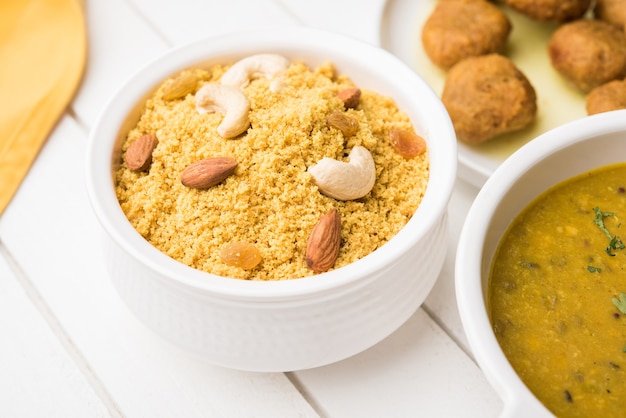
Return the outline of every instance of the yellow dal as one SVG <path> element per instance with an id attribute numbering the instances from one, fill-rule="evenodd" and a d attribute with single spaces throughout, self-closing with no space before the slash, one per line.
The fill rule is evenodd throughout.
<path id="1" fill-rule="evenodd" d="M 611 240 L 595 222 L 597 208 L 603 212 L 614 212 L 613 216 L 601 216 L 610 235 L 626 238 L 626 180 L 626 165 L 621 164 L 602 168 L 561 183 L 539 197 L 516 218 L 500 244 L 491 273 L 489 289 L 490 316 L 496 336 L 506 356 L 523 381 L 544 405 L 559 417 L 626 417 L 626 317 L 611 301 L 621 293 L 626 293 L 626 249 L 611 250 L 612 256 L 605 251 Z"/>

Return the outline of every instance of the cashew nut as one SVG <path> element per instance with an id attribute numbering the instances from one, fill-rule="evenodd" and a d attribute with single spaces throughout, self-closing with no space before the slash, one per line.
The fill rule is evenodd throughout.
<path id="1" fill-rule="evenodd" d="M 344 162 L 329 158 L 324 158 L 315 165 L 309 167 L 307 171 L 312 175 L 318 187 L 323 194 L 338 200 L 350 200 L 357 199 L 364 196 L 371 191 L 374 185 L 376 177 L 376 170 L 374 161 L 372 155 L 365 147 L 359 146 L 355 146 L 350 153 L 348 157 L 348 162 Z"/>
<path id="2" fill-rule="evenodd" d="M 288 59 L 280 55 L 272 54 L 257 54 L 242 59 L 231 66 L 222 76 L 221 83 L 225 85 L 229 85 L 241 88 L 245 87 L 253 78 L 265 77 L 271 79 L 287 68 L 291 62 Z"/>
<path id="3" fill-rule="evenodd" d="M 271 81 L 269 89 L 272 92 L 277 93 L 283 91 L 286 87 L 286 85 L 282 77 L 276 77 Z"/>
<path id="4" fill-rule="evenodd" d="M 225 113 L 224 117 L 217 129 L 219 135 L 225 138 L 232 138 L 247 130 L 250 124 L 249 117 L 250 103 L 248 99 L 242 91 L 235 87 L 213 83 L 204 85 L 195 95 L 196 107 L 199 113 L 218 112 Z"/>

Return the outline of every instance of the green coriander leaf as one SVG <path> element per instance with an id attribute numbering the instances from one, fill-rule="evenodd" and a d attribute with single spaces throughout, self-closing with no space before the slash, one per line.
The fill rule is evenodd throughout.
<path id="1" fill-rule="evenodd" d="M 590 265 L 586 267 L 589 272 L 596 272 L 600 273 L 602 271 L 601 268 L 597 267 L 595 267 Z"/>
<path id="2" fill-rule="evenodd" d="M 610 242 L 610 247 L 613 249 L 624 249 L 625 246 L 619 237 L 616 236 L 612 238 Z"/>
<path id="3" fill-rule="evenodd" d="M 612 298 L 612 303 L 616 306 L 618 310 L 624 314 L 626 314 L 626 293 L 621 293 L 618 295 L 619 299 L 615 297 Z"/>
<path id="4" fill-rule="evenodd" d="M 607 254 L 611 256 L 616 256 L 612 251 L 619 249 L 624 249 L 625 246 L 619 237 L 612 235 L 608 230 L 603 220 L 607 217 L 613 216 L 616 214 L 613 212 L 603 212 L 597 207 L 593 208 L 595 215 L 594 222 L 609 239 L 610 241 L 608 245 L 605 250 Z"/>
<path id="5" fill-rule="evenodd" d="M 611 216 L 613 216 L 616 214 L 613 212 L 603 212 L 598 208 L 600 207 L 594 207 L 593 209 L 596 216 L 595 217 L 594 222 L 605 234 L 610 239 L 614 238 L 612 236 L 606 227 L 604 223 L 604 218 Z"/>

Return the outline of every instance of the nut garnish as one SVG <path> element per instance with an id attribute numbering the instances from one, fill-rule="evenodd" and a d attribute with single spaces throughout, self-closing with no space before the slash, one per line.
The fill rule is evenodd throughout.
<path id="1" fill-rule="evenodd" d="M 427 147 L 425 140 L 423 138 L 412 131 L 401 129 L 391 129 L 388 133 L 390 143 L 396 152 L 404 158 L 408 160 L 424 153 Z"/>
<path id="2" fill-rule="evenodd" d="M 214 157 L 201 160 L 191 164 L 184 169 L 181 175 L 181 181 L 183 185 L 192 188 L 206 189 L 216 185 L 223 181 L 233 173 L 238 164 L 235 159 L 228 157 Z"/>
<path id="3" fill-rule="evenodd" d="M 350 200 L 357 199 L 364 196 L 370 192 L 375 184 L 376 176 L 376 167 L 371 153 L 364 146 L 355 146 L 350 153 L 348 157 L 348 162 L 344 162 L 329 158 L 324 158 L 315 165 L 309 167 L 307 171 L 312 175 L 320 191 L 327 196 L 340 200 Z"/>
<path id="4" fill-rule="evenodd" d="M 131 143 L 126 151 L 125 158 L 125 162 L 130 170 L 136 172 L 148 170 L 152 162 L 152 153 L 158 142 L 156 136 L 151 134 L 146 134 L 137 138 Z"/>
<path id="5" fill-rule="evenodd" d="M 210 83 L 203 86 L 196 94 L 196 107 L 199 113 L 216 112 L 226 113 L 221 123 L 217 128 L 218 134 L 224 138 L 233 138 L 247 130 L 250 125 L 249 117 L 250 103 L 248 99 L 240 89 L 232 86 L 224 85 L 214 83 Z"/>
<path id="6" fill-rule="evenodd" d="M 268 79 L 272 79 L 289 67 L 290 61 L 285 57 L 275 54 L 256 54 L 242 59 L 231 66 L 222 76 L 220 82 L 225 85 L 236 86 L 234 87 L 242 88 L 249 84 L 250 80 L 255 78 L 264 77 Z"/>
<path id="7" fill-rule="evenodd" d="M 361 90 L 357 88 L 347 88 L 338 92 L 337 97 L 344 102 L 345 108 L 351 108 L 353 109 L 357 107 L 360 101 Z"/>
<path id="8" fill-rule="evenodd" d="M 308 267 L 316 273 L 325 272 L 333 267 L 338 256 L 341 242 L 341 218 L 339 213 L 336 209 L 332 209 L 322 217 L 314 227 L 308 240 L 305 259 Z"/>
<path id="9" fill-rule="evenodd" d="M 261 253 L 255 245 L 245 242 L 236 242 L 225 245 L 221 250 L 219 255 L 223 262 L 228 265 L 241 268 L 245 270 L 249 270 L 254 268 L 262 261 L 262 257 Z"/>
<path id="10" fill-rule="evenodd" d="M 169 81 L 170 82 L 163 87 L 162 98 L 165 100 L 175 100 L 184 97 L 188 94 L 193 93 L 197 85 L 198 79 L 192 72 L 183 72 L 173 79 Z"/>
<path id="11" fill-rule="evenodd" d="M 344 136 L 351 136 L 356 134 L 359 128 L 359 122 L 354 118 L 345 114 L 344 112 L 335 110 L 329 115 L 326 120 L 328 126 L 333 127 L 341 131 Z"/>

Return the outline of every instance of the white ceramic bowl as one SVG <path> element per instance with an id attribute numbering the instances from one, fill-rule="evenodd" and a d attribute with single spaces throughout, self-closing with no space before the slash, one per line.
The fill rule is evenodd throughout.
<path id="1" fill-rule="evenodd" d="M 494 387 L 503 399 L 505 406 L 502 417 L 541 417 L 552 416 L 548 410 L 539 402 L 518 377 L 501 350 L 492 329 L 486 308 L 488 279 L 493 257 L 499 242 L 513 219 L 540 194 L 550 187 L 562 181 L 591 169 L 618 162 L 626 162 L 626 109 L 586 117 L 556 128 L 536 138 L 517 151 L 494 172 L 480 191 L 467 216 L 458 244 L 455 272 L 457 300 L 464 328 L 476 360 Z"/>
<path id="2" fill-rule="evenodd" d="M 140 319 L 162 336 L 199 354 L 210 362 L 227 367 L 255 371 L 286 371 L 316 367 L 340 360 L 360 352 L 380 341 L 404 323 L 422 303 L 439 275 L 446 251 L 446 209 L 456 176 L 456 140 L 449 118 L 438 98 L 425 82 L 399 60 L 384 50 L 346 37 L 310 29 L 285 28 L 225 35 L 196 42 L 173 50 L 148 65 L 129 80 L 106 106 L 90 135 L 87 156 L 87 183 L 89 197 L 96 215 L 104 229 L 110 275 L 121 297 Z M 245 281 L 211 275 L 188 267 L 166 256 L 147 243 L 127 221 L 115 196 L 112 173 L 119 161 L 121 143 L 130 126 L 135 123 L 146 96 L 166 77 L 184 68 L 233 62 L 244 57 L 261 52 L 279 53 L 314 67 L 329 60 L 335 63 L 339 73 L 350 76 L 359 86 L 393 97 L 400 108 L 408 113 L 418 132 L 425 136 L 430 150 L 430 182 L 419 209 L 403 230 L 377 251 L 353 264 L 312 277 L 274 282 Z"/>

